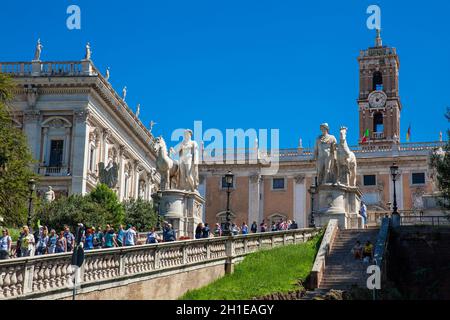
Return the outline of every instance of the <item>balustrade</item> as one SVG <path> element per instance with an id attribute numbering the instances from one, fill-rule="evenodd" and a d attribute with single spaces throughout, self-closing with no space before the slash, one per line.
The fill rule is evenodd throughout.
<path id="1" fill-rule="evenodd" d="M 143 245 L 128 247 L 87 251 L 84 263 L 81 268 L 81 286 L 94 287 L 103 282 L 113 282 L 133 276 L 133 278 L 167 270 L 171 270 L 191 265 L 198 265 L 219 260 L 233 259 L 263 249 L 305 241 L 316 234 L 319 230 L 313 229 L 305 229 L 262 233 L 205 239 Z M 73 272 L 70 253 L 39 256 L 13 259 L 0 261 L 0 299 L 10 299 L 45 296 L 66 290 L 70 293 L 70 286 Z"/>

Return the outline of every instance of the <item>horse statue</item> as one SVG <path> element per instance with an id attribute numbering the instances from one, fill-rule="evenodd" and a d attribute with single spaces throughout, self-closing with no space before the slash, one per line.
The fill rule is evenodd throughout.
<path id="1" fill-rule="evenodd" d="M 352 186 L 356 186 L 356 172 L 357 166 L 356 157 L 354 153 L 349 149 L 346 138 L 348 129 L 345 127 L 341 127 L 340 132 L 340 139 L 339 143 L 337 147 L 337 180 L 340 184 Z"/>
<path id="2" fill-rule="evenodd" d="M 167 146 L 164 139 L 161 136 L 156 139 L 156 143 L 155 143 L 157 155 L 156 164 L 158 172 L 161 174 L 161 190 L 173 189 L 177 187 L 176 181 L 178 177 L 178 171 L 179 166 L 177 161 L 172 159 L 169 155 L 167 150 Z"/>

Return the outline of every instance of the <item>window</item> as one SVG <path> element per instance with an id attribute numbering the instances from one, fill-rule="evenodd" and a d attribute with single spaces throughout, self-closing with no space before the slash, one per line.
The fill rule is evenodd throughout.
<path id="1" fill-rule="evenodd" d="M 89 163 L 89 169 L 92 173 L 94 170 L 94 162 L 95 158 L 94 160 L 95 151 L 94 147 L 92 147 L 90 148 Z"/>
<path id="2" fill-rule="evenodd" d="M 379 112 L 375 113 L 373 122 L 374 124 L 373 128 L 373 132 L 378 133 L 383 133 L 384 131 L 383 118 L 383 114 Z"/>
<path id="3" fill-rule="evenodd" d="M 364 175 L 363 178 L 363 185 L 366 186 L 375 186 L 376 184 L 376 175 Z"/>
<path id="4" fill-rule="evenodd" d="M 383 77 L 381 72 L 379 71 L 375 71 L 373 75 L 373 90 L 380 90 L 379 88 L 383 89 Z"/>
<path id="5" fill-rule="evenodd" d="M 285 189 L 285 179 L 283 178 L 273 178 L 272 183 L 272 189 L 275 190 L 281 190 Z"/>
<path id="6" fill-rule="evenodd" d="M 425 173 L 421 172 L 423 173 L 412 173 L 412 184 L 425 184 Z"/>
<path id="7" fill-rule="evenodd" d="M 52 167 L 59 167 L 62 165 L 63 155 L 63 149 L 64 141 L 62 140 L 52 140 L 51 143 L 50 155 L 49 166 Z"/>

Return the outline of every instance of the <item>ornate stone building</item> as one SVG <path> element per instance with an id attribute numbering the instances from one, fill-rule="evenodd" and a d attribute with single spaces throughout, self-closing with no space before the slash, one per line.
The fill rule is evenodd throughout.
<path id="1" fill-rule="evenodd" d="M 152 192 L 158 187 L 159 177 L 155 169 L 156 154 L 154 148 L 154 138 L 114 89 L 95 67 L 90 59 L 68 62 L 43 62 L 38 59 L 31 62 L 0 63 L 0 72 L 11 74 L 19 85 L 12 103 L 15 124 L 25 132 L 33 156 L 36 160 L 35 171 L 41 176 L 38 190 L 41 194 L 51 185 L 57 195 L 77 193 L 85 194 L 94 188 L 100 181 L 106 183 L 116 191 L 121 200 L 140 197 L 150 200 Z"/>
<path id="2" fill-rule="evenodd" d="M 428 161 L 431 152 L 443 145 L 442 141 L 401 144 L 399 137 L 401 104 L 399 94 L 399 59 L 395 48 L 382 45 L 381 37 L 378 31 L 374 47 L 363 50 L 358 58 L 360 83 L 359 94 L 357 101 L 359 109 L 359 128 L 360 138 L 369 133 L 367 139 L 359 141 L 359 145 L 351 147 L 358 160 L 357 183 L 363 194 L 363 199 L 368 206 L 370 212 L 390 210 L 393 199 L 393 185 L 389 168 L 395 161 L 402 172 L 396 183 L 397 196 L 399 210 L 425 212 L 436 209 L 432 195 L 437 191 L 433 182 L 434 176 Z M 226 163 L 216 161 L 203 154 L 203 164 L 200 168 L 201 176 L 201 188 L 206 198 L 205 220 L 209 223 L 224 222 L 226 210 L 226 188 L 221 178 L 230 170 L 235 174 L 235 182 L 231 196 L 230 208 L 233 222 L 240 224 L 245 221 L 250 224 L 255 221 L 259 224 L 263 219 L 267 222 L 289 219 L 297 221 L 300 227 L 308 227 L 311 210 L 311 197 L 308 191 L 315 179 L 316 171 L 312 150 L 304 148 L 300 144 L 298 148 L 273 151 L 279 154 L 279 170 L 276 176 L 264 176 L 262 170 L 267 164 L 261 151 L 256 148 L 247 153 L 259 155 L 257 161 L 246 163 Z M 332 128 L 333 134 L 338 134 L 339 128 Z M 349 124 L 350 130 L 356 125 Z"/>

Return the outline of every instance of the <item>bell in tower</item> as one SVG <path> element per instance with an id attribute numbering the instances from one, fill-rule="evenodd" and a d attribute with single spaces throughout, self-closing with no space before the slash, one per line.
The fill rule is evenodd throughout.
<path id="1" fill-rule="evenodd" d="M 398 78 L 400 65 L 398 56 L 394 47 L 383 46 L 381 32 L 378 28 L 375 41 L 375 46 L 361 51 L 358 58 L 359 66 L 359 97 L 357 101 L 359 108 L 360 138 L 361 136 L 360 144 L 364 146 L 377 145 L 388 145 L 399 143 L 400 117 L 401 105 L 398 87 Z"/>

